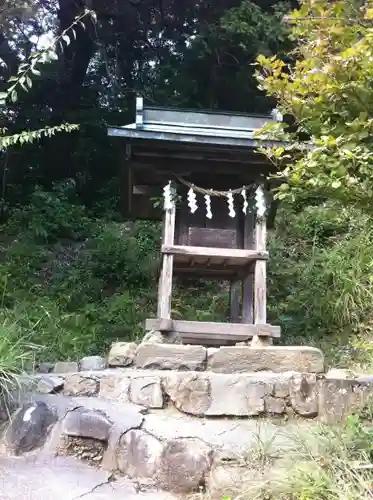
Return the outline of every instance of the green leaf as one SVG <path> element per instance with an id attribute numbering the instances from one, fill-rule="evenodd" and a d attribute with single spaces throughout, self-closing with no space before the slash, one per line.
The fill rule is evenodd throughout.
<path id="1" fill-rule="evenodd" d="M 11 93 L 11 100 L 14 104 L 17 101 L 18 97 L 17 91 L 15 90 L 14 89 Z"/>

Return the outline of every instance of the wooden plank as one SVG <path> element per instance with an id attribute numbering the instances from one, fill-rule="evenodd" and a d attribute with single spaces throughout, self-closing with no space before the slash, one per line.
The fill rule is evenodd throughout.
<path id="1" fill-rule="evenodd" d="M 172 282 L 173 274 L 173 262 L 174 258 L 172 254 L 163 253 L 162 258 L 161 270 L 160 274 L 158 290 L 158 297 L 157 316 L 161 319 L 171 319 Z M 176 204 L 174 202 L 171 209 L 165 210 L 163 236 L 163 243 L 166 245 L 173 245 L 174 241 L 176 210 Z"/>
<path id="2" fill-rule="evenodd" d="M 233 323 L 211 322 L 188 321 L 180 320 L 173 320 L 173 332 L 184 334 L 188 334 L 189 336 L 198 335 L 210 336 L 212 338 L 223 338 L 228 340 L 234 337 L 239 337 L 245 339 L 258 335 L 265 337 L 280 337 L 281 333 L 281 330 L 279 326 L 269 325 Z M 161 320 L 157 318 L 158 319 L 147 319 L 145 326 L 146 330 L 159 330 L 159 326 L 161 325 Z"/>
<path id="3" fill-rule="evenodd" d="M 237 234 L 236 230 L 232 229 L 201 228 L 197 227 L 190 227 L 188 234 L 188 246 L 200 246 L 204 247 L 225 248 L 231 249 L 232 248 L 237 248 Z"/>
<path id="4" fill-rule="evenodd" d="M 209 247 L 187 246 L 164 244 L 162 244 L 162 254 L 180 255 L 194 257 L 199 257 L 231 259 L 233 261 L 244 264 L 250 261 L 260 259 L 268 259 L 268 252 L 262 250 L 236 249 L 214 248 Z"/>
<path id="5" fill-rule="evenodd" d="M 254 277 L 253 273 L 249 273 L 245 278 L 243 282 L 243 289 L 242 312 L 242 322 L 250 324 L 254 323 Z M 244 232 L 243 245 L 245 249 L 254 249 L 254 216 L 253 212 L 247 212 L 244 222 Z"/>
<path id="6" fill-rule="evenodd" d="M 239 321 L 240 313 L 240 301 L 242 289 L 241 288 L 241 283 L 236 281 L 230 283 L 230 319 L 232 323 L 236 323 Z"/>

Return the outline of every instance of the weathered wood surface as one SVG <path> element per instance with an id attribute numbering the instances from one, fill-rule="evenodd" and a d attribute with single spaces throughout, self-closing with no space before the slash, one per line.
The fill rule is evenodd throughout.
<path id="1" fill-rule="evenodd" d="M 189 257 L 202 257 L 214 259 L 214 258 L 221 259 L 228 259 L 232 264 L 236 263 L 238 265 L 246 264 L 251 261 L 260 259 L 264 260 L 268 259 L 268 252 L 261 250 L 239 249 L 213 248 L 211 247 L 187 246 L 164 244 L 162 246 L 162 254 L 168 254 Z"/>
<path id="2" fill-rule="evenodd" d="M 254 321 L 254 312 L 253 308 L 254 300 L 254 277 L 253 273 L 249 273 L 244 279 L 243 284 L 242 313 L 242 322 L 245 323 L 252 324 Z M 244 223 L 243 234 L 243 245 L 244 249 L 254 249 L 254 220 L 255 218 L 253 212 L 248 212 L 245 217 Z"/>
<path id="3" fill-rule="evenodd" d="M 233 323 L 238 323 L 240 316 L 240 306 L 242 291 L 241 281 L 234 281 L 230 283 L 230 321 Z"/>
<path id="4" fill-rule="evenodd" d="M 188 246 L 200 246 L 204 247 L 225 248 L 231 249 L 232 248 L 237 248 L 237 234 L 236 230 L 232 229 L 203 228 L 198 227 L 190 227 L 188 232 L 187 243 Z"/>
<path id="5" fill-rule="evenodd" d="M 188 321 L 180 320 L 172 320 L 172 331 L 181 334 L 182 338 L 184 334 L 190 338 L 194 338 L 198 340 L 199 336 L 223 339 L 231 340 L 238 338 L 237 342 L 251 338 L 256 335 L 263 337 L 271 337 L 278 338 L 281 334 L 281 327 L 267 324 L 253 324 L 233 323 L 211 322 Z M 146 330 L 159 330 L 161 325 L 161 319 L 146 319 Z"/>
<path id="6" fill-rule="evenodd" d="M 254 283 L 254 319 L 255 323 L 266 323 L 267 320 L 266 315 L 267 304 L 266 295 L 266 262 L 262 260 L 257 260 L 255 264 Z M 257 218 L 255 228 L 255 246 L 257 252 L 265 251 L 266 245 L 266 220 L 264 216 L 263 218 Z"/>
<path id="7" fill-rule="evenodd" d="M 161 319 L 171 319 L 172 286 L 173 272 L 173 264 L 174 256 L 169 253 L 163 253 L 162 256 L 161 270 L 159 279 L 157 316 Z M 173 245 L 174 241 L 175 226 L 176 208 L 175 203 L 172 204 L 172 209 L 165 210 L 163 234 L 163 243 L 166 245 Z"/>

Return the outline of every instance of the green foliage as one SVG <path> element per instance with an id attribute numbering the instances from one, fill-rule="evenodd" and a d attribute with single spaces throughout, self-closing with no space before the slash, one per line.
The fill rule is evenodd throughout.
<path id="1" fill-rule="evenodd" d="M 278 165 L 287 163 L 280 176 L 282 184 L 277 195 L 281 198 L 294 198 L 312 194 L 339 200 L 359 206 L 370 212 L 372 204 L 373 184 L 371 172 L 373 152 L 370 139 L 373 124 L 370 113 L 373 96 L 371 86 L 373 74 L 373 50 L 372 46 L 373 30 L 373 5 L 371 1 L 362 2 L 355 0 L 329 2 L 325 0 L 303 1 L 301 8 L 287 17 L 295 45 L 296 62 L 290 66 L 276 56 L 268 57 L 263 55 L 258 58 L 259 69 L 257 75 L 260 86 L 270 96 L 277 99 L 279 107 L 283 114 L 291 115 L 295 120 L 295 127 L 289 129 L 285 124 L 263 129 L 262 134 L 285 140 L 286 144 L 268 149 L 265 153 Z"/>
<path id="2" fill-rule="evenodd" d="M 339 204 L 329 203 L 321 206 L 311 206 L 297 213 L 289 206 L 285 206 L 281 209 L 277 220 L 278 225 L 274 234 L 270 235 L 269 285 L 269 314 L 274 323 L 280 321 L 283 329 L 283 342 L 288 343 L 308 343 L 320 345 L 333 361 L 345 366 L 360 355 L 364 358 L 363 353 L 352 344 L 361 336 L 367 339 L 371 330 L 371 305 L 373 294 L 373 269 L 372 264 L 373 234 L 371 220 L 359 211 L 341 207 Z"/>

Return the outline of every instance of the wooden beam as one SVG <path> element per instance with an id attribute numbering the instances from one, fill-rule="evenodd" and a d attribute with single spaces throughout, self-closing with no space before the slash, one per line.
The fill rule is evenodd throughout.
<path id="1" fill-rule="evenodd" d="M 193 257 L 199 257 L 228 259 L 231 261 L 237 261 L 238 264 L 244 264 L 254 260 L 264 260 L 268 259 L 268 252 L 260 250 L 238 249 L 229 249 L 221 248 L 203 247 L 162 244 L 162 253 L 164 254 L 179 255 Z"/>
<path id="2" fill-rule="evenodd" d="M 246 340 L 257 335 L 263 337 L 280 337 L 281 333 L 280 327 L 266 324 L 260 325 L 236 323 L 208 322 L 191 321 L 177 320 L 172 320 L 173 332 L 198 339 L 199 335 L 207 337 L 224 339 L 229 340 Z M 161 323 L 161 319 L 147 319 L 145 327 L 147 331 L 152 330 L 159 330 Z"/>

